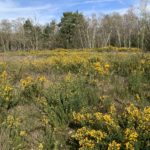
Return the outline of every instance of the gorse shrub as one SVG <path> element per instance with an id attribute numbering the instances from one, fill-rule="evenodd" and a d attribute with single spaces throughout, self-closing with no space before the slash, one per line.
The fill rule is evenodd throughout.
<path id="1" fill-rule="evenodd" d="M 4 107 L 4 108 L 8 109 L 12 106 L 10 105 L 13 105 L 15 97 L 14 99 L 14 89 L 12 85 L 11 84 L 8 79 L 8 75 L 6 71 L 4 71 L 0 76 L 0 85 L 1 83 L 0 90 L 0 107 Z"/>
<path id="2" fill-rule="evenodd" d="M 113 103 L 107 113 L 103 113 L 99 111 L 98 112 L 88 113 L 73 113 L 73 119 L 75 123 L 79 125 L 80 123 L 80 128 L 77 129 L 75 133 L 71 136 L 72 142 L 76 142 L 76 148 L 83 149 L 112 149 L 116 150 L 127 149 L 131 150 L 134 149 L 148 149 L 149 147 L 149 135 L 150 131 L 148 125 L 150 121 L 150 107 L 145 107 L 144 110 L 139 109 L 139 108 L 132 104 L 130 104 L 127 106 L 123 107 L 123 108 L 118 114 L 118 110 Z"/>
<path id="3" fill-rule="evenodd" d="M 20 83 L 21 85 L 21 93 L 20 93 L 22 97 L 28 100 L 28 99 L 32 99 L 36 97 L 40 97 L 42 96 L 42 92 L 44 87 L 44 83 L 46 80 L 47 79 L 43 76 L 39 77 L 36 79 L 34 79 L 30 76 L 26 77 L 25 79 L 21 79 Z"/>

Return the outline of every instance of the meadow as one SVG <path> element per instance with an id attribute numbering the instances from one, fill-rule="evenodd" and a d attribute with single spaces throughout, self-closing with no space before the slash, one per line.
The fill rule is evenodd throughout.
<path id="1" fill-rule="evenodd" d="M 129 49 L 125 48 L 105 47 L 106 48 L 81 50 L 70 50 L 60 49 L 48 51 L 21 51 L 0 53 L 0 141 L 0 150 L 79 150 L 150 150 L 150 53 L 141 52 L 140 49 L 133 48 Z"/>

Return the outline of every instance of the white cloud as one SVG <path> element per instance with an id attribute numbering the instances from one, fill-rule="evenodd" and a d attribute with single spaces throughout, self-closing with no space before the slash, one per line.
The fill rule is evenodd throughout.
<path id="1" fill-rule="evenodd" d="M 11 13 L 9 12 L 15 13 L 20 12 L 18 13 L 24 12 L 28 12 L 26 13 L 30 12 L 43 10 L 52 9 L 52 5 L 48 4 L 41 6 L 26 7 L 21 7 L 17 1 L 9 0 L 0 0 L 0 12 L 3 13 Z"/>
<path id="2" fill-rule="evenodd" d="M 67 5 L 68 6 L 74 6 L 79 5 L 92 4 L 98 3 L 101 4 L 99 3 L 103 4 L 105 3 L 105 4 L 109 2 L 117 2 L 122 3 L 122 0 L 83 0 L 85 1 L 82 0 L 81 1 L 77 1 Z"/>
<path id="3" fill-rule="evenodd" d="M 51 9 L 52 8 L 51 5 L 44 5 L 44 6 L 30 7 L 4 7 L 0 9 L 0 12 L 4 12 L 2 13 L 7 12 L 7 13 L 12 12 L 12 13 L 15 12 L 23 12 L 24 11 L 28 12 L 31 11 L 29 12 L 44 10 Z"/>
<path id="4" fill-rule="evenodd" d="M 34 19 L 36 18 L 38 22 L 43 23 L 48 21 L 54 18 L 53 12 L 57 12 L 58 8 L 53 6 L 49 3 L 44 5 L 37 6 L 33 5 L 35 6 L 24 6 L 20 5 L 19 1 L 17 0 L 0 0 L 0 20 L 5 19 L 13 20 L 19 18 L 30 18 Z M 43 12 L 47 12 L 47 14 L 44 14 L 43 16 Z M 49 20 L 48 18 L 49 16 Z"/>

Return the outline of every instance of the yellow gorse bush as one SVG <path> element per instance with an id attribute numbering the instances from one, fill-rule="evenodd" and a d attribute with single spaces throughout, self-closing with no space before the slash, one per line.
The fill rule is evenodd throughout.
<path id="1" fill-rule="evenodd" d="M 122 145 L 116 142 L 117 141 L 112 141 L 108 146 L 108 150 L 120 150 L 121 146 Z"/>
<path id="2" fill-rule="evenodd" d="M 134 150 L 135 149 L 133 144 L 129 143 L 131 142 L 126 142 L 128 143 L 125 143 L 125 149 L 128 150 Z"/>
<path id="3" fill-rule="evenodd" d="M 7 72 L 5 71 L 4 70 L 0 76 L 2 79 L 0 80 L 6 80 L 8 76 Z"/>
<path id="4" fill-rule="evenodd" d="M 21 131 L 20 132 L 20 136 L 23 137 L 27 136 L 27 132 L 23 130 Z"/>
<path id="5" fill-rule="evenodd" d="M 41 120 L 44 125 L 46 125 L 50 122 L 49 121 L 48 117 L 44 115 Z"/>
<path id="6" fill-rule="evenodd" d="M 5 85 L 1 87 L 2 92 L 1 90 L 0 93 L 0 94 L 2 98 L 6 101 L 10 101 L 13 95 L 13 87 L 12 87 L 9 85 Z"/>
<path id="7" fill-rule="evenodd" d="M 82 128 L 78 130 L 77 131 L 72 137 L 76 139 L 77 140 L 79 140 L 80 149 L 87 149 L 85 148 L 89 149 L 90 147 L 90 149 L 94 148 L 96 143 L 102 142 L 102 140 L 106 138 L 107 134 L 106 133 L 99 130 L 92 130 L 88 129 L 85 127 Z"/>
<path id="8" fill-rule="evenodd" d="M 76 123 L 80 124 L 84 127 L 78 129 L 72 137 L 76 139 L 79 143 L 80 147 L 84 148 L 86 145 L 85 141 L 90 142 L 86 139 L 89 139 L 92 144 L 91 148 L 91 150 L 94 146 L 96 149 L 97 145 L 103 145 L 103 142 L 99 142 L 103 139 L 105 142 L 109 142 L 105 139 L 109 138 L 110 142 L 111 143 L 107 143 L 107 148 L 110 150 L 120 150 L 122 146 L 129 150 L 134 149 L 136 143 L 141 142 L 139 138 L 140 137 L 148 138 L 150 131 L 148 128 L 150 120 L 150 107 L 147 107 L 143 109 L 145 110 L 138 109 L 134 104 L 130 104 L 130 105 L 125 107 L 123 111 L 118 114 L 117 115 L 117 110 L 114 104 L 112 104 L 109 109 L 108 113 L 95 112 L 95 113 L 88 114 L 89 118 L 88 116 L 87 118 L 87 113 L 73 113 L 73 118 L 75 122 Z M 110 136 L 118 134 L 118 137 L 121 136 L 121 140 L 120 138 L 114 138 Z M 98 137 L 103 137 L 98 140 L 97 137 L 98 134 Z M 81 144 L 85 138 L 84 145 L 82 144 Z M 121 125 L 125 126 L 124 127 L 123 129 L 120 125 Z M 90 149 L 90 145 L 89 147 L 85 147 L 89 149 Z M 94 138 L 89 138 L 89 137 L 93 137 Z M 147 143 L 148 145 L 148 140 Z"/>
<path id="9" fill-rule="evenodd" d="M 30 76 L 26 77 L 28 78 L 22 79 L 21 78 L 21 82 L 20 80 L 22 87 L 24 87 L 25 88 L 29 86 L 33 83 L 33 78 Z"/>
<path id="10" fill-rule="evenodd" d="M 0 92 L 1 106 L 7 108 L 12 101 L 14 93 L 14 88 L 10 83 L 8 77 L 9 79 L 8 73 L 5 71 L 3 71 L 0 75 L 0 84 L 1 84 L 0 88 Z"/>
<path id="11" fill-rule="evenodd" d="M 125 131 L 125 139 L 132 142 L 136 142 L 138 137 L 138 136 L 137 132 L 132 129 L 127 128 Z"/>
<path id="12" fill-rule="evenodd" d="M 39 143 L 38 148 L 38 150 L 43 150 L 44 146 L 43 147 L 43 143 Z"/>
<path id="13" fill-rule="evenodd" d="M 103 75 L 108 74 L 110 67 L 110 65 L 108 64 L 101 64 L 100 62 L 96 62 L 95 64 L 94 62 L 94 69 L 99 75 Z"/>
<path id="14" fill-rule="evenodd" d="M 47 80 L 45 76 L 40 76 L 38 79 L 41 83 L 48 81 Z"/>
<path id="15" fill-rule="evenodd" d="M 7 118 L 6 122 L 9 128 L 16 128 L 20 126 L 21 122 L 20 118 L 12 116 L 13 115 L 8 115 Z"/>

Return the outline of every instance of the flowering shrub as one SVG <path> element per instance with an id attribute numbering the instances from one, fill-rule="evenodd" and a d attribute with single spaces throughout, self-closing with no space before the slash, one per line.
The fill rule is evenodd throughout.
<path id="1" fill-rule="evenodd" d="M 10 84 L 8 79 L 8 75 L 6 71 L 5 71 L 1 73 L 0 78 L 0 85 L 1 83 L 0 90 L 0 106 L 3 107 L 7 108 L 10 107 L 10 106 L 13 101 L 14 90 L 12 85 Z"/>
<path id="2" fill-rule="evenodd" d="M 109 111 L 106 113 L 97 112 L 91 113 L 73 113 L 73 119 L 75 123 L 76 124 L 80 124 L 81 128 L 78 128 L 75 133 L 71 136 L 71 137 L 73 141 L 78 143 L 77 147 L 80 149 L 99 149 L 117 150 L 124 149 L 128 150 L 139 149 L 148 149 L 149 145 L 149 138 L 150 130 L 148 126 L 149 126 L 150 118 L 150 107 L 145 107 L 144 110 L 137 108 L 135 105 L 131 104 L 130 105 L 125 107 L 121 112 L 117 112 L 117 108 L 113 105 L 111 106 Z"/>
<path id="3" fill-rule="evenodd" d="M 34 79 L 30 76 L 26 77 L 25 79 L 21 79 L 20 82 L 22 91 L 21 89 L 21 94 L 23 97 L 21 98 L 26 98 L 24 99 L 39 97 L 41 95 L 43 90 L 44 84 L 47 80 L 46 79 L 44 76 L 36 77 L 38 78 Z"/>

